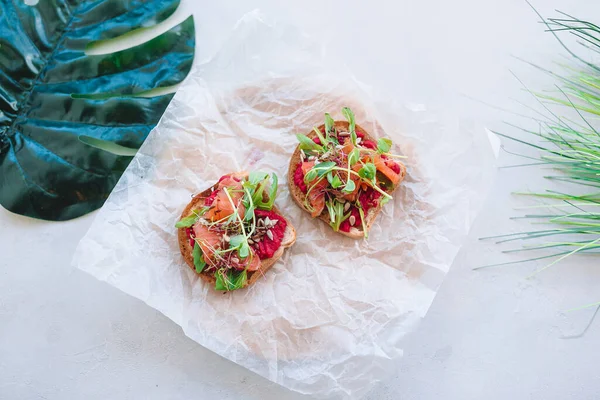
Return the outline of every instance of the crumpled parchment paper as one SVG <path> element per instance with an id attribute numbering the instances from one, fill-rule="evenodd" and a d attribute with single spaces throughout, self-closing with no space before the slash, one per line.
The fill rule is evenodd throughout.
<path id="1" fill-rule="evenodd" d="M 333 69 L 323 50 L 294 28 L 267 23 L 256 11 L 241 19 L 224 47 L 211 61 L 196 66 L 173 100 L 156 129 L 149 136 L 77 248 L 73 265 L 153 306 L 182 327 L 187 336 L 224 357 L 290 389 L 318 397 L 358 397 L 392 372 L 401 354 L 400 339 L 415 328 L 428 309 L 482 203 L 493 174 L 494 157 L 484 130 L 462 124 L 454 118 L 428 112 L 424 106 L 403 104 L 379 97 L 341 68 Z M 226 294 L 216 292 L 185 265 L 180 254 L 174 225 L 192 195 L 212 185 L 222 174 L 243 169 L 276 172 L 281 180 L 276 204 L 297 228 L 297 242 L 265 276 L 250 288 Z M 294 133 L 306 133 L 322 122 L 325 111 L 342 120 L 341 107 L 350 106 L 356 114 L 358 123 L 377 137 L 385 134 L 393 139 L 397 151 L 407 156 L 408 176 L 375 223 L 367 241 L 342 237 L 298 208 L 289 196 L 286 174 L 289 159 L 297 143 Z"/>

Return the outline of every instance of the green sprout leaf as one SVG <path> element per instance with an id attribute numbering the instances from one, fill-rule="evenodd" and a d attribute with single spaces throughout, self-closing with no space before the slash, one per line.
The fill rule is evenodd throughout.
<path id="1" fill-rule="evenodd" d="M 326 202 L 326 204 L 330 218 L 330 225 L 333 229 L 333 230 L 337 232 L 342 222 L 346 220 L 352 214 L 349 212 L 344 216 L 344 204 L 340 203 L 337 199 L 331 199 Z"/>
<path id="2" fill-rule="evenodd" d="M 255 188 L 252 188 L 253 192 L 251 198 L 254 205 L 254 209 L 271 210 L 274 204 L 277 192 L 278 186 L 278 179 L 277 175 L 273 173 L 271 176 L 272 183 L 270 187 L 268 196 L 268 200 L 265 201 L 263 198 L 263 194 L 269 182 L 269 174 L 263 174 L 262 177 L 263 179 L 258 181 Z"/>
<path id="3" fill-rule="evenodd" d="M 355 148 L 349 153 L 348 158 L 348 163 L 352 166 L 357 163 L 360 157 L 360 151 L 356 148 Z"/>
<path id="4" fill-rule="evenodd" d="M 197 273 L 201 273 L 204 269 L 206 265 L 201 248 L 197 242 L 195 242 L 193 249 L 192 256 L 193 254 L 193 262 Z"/>
<path id="5" fill-rule="evenodd" d="M 277 176 L 274 172 L 271 177 L 272 181 L 269 193 L 269 198 L 268 202 L 264 203 L 261 202 L 259 205 L 262 209 L 271 210 L 274 204 L 275 199 L 277 194 L 278 186 L 278 178 Z"/>
<path id="6" fill-rule="evenodd" d="M 245 222 L 246 221 L 250 221 L 252 220 L 254 216 L 255 206 L 253 205 L 249 205 L 245 207 L 247 208 L 246 209 L 244 217 Z"/>
<path id="7" fill-rule="evenodd" d="M 355 129 L 356 124 L 355 123 L 355 117 L 351 109 L 347 107 L 342 108 L 342 113 L 348 122 L 349 124 L 349 130 L 351 134 L 351 140 L 354 145 L 356 145 L 357 137 L 357 135 Z"/>
<path id="8" fill-rule="evenodd" d="M 253 187 L 255 187 L 261 182 L 268 178 L 268 173 L 259 171 L 253 171 L 249 173 L 248 180 L 247 182 Z"/>
<path id="9" fill-rule="evenodd" d="M 240 235 L 231 236 L 230 239 L 229 244 L 230 242 L 230 248 L 239 248 L 242 244 L 246 242 L 246 240 L 245 236 L 240 234 Z"/>
<path id="10" fill-rule="evenodd" d="M 374 164 L 372 163 L 367 163 L 363 165 L 363 166 L 358 172 L 359 176 L 364 179 L 371 180 L 375 179 L 376 173 L 376 168 Z"/>
<path id="11" fill-rule="evenodd" d="M 249 253 L 249 246 L 247 240 L 240 245 L 240 247 L 238 251 L 240 258 L 244 259 L 248 257 Z"/>
<path id="12" fill-rule="evenodd" d="M 306 183 L 311 182 L 317 177 L 317 170 L 313 169 L 309 170 L 305 176 L 304 180 Z"/>
<path id="13" fill-rule="evenodd" d="M 243 259 L 249 256 L 249 247 L 246 236 L 241 234 L 230 237 L 229 243 L 230 245 L 230 249 L 237 249 L 239 256 Z"/>
<path id="14" fill-rule="evenodd" d="M 355 190 L 356 186 L 353 180 L 348 180 L 342 191 L 347 193 L 351 193 Z"/>
<path id="15" fill-rule="evenodd" d="M 317 136 L 320 140 L 321 144 L 324 146 L 330 141 L 326 140 L 328 139 L 324 137 L 323 136 L 321 132 L 318 128 L 314 127 L 313 129 Z"/>
<path id="16" fill-rule="evenodd" d="M 300 144 L 300 149 L 305 150 L 313 150 L 322 151 L 322 146 L 321 146 L 317 144 L 311 139 L 305 135 L 301 134 L 296 134 L 296 136 Z"/>
<path id="17" fill-rule="evenodd" d="M 314 180 L 319 177 L 322 177 L 331 171 L 337 166 L 335 162 L 322 162 L 314 165 L 306 174 L 304 179 L 306 183 L 312 182 Z"/>
<path id="18" fill-rule="evenodd" d="M 325 113 L 325 130 L 327 135 L 329 135 L 335 123 L 333 119 L 330 115 L 329 113 Z"/>
<path id="19" fill-rule="evenodd" d="M 333 187 L 335 189 L 339 188 L 343 183 L 337 174 L 335 175 L 330 171 L 327 175 L 328 182 L 330 183 L 331 187 Z"/>
<path id="20" fill-rule="evenodd" d="M 380 138 L 377 143 L 377 149 L 379 153 L 385 153 L 389 152 L 391 148 L 392 142 L 390 139 L 386 138 Z"/>
<path id="21" fill-rule="evenodd" d="M 175 225 L 176 228 L 185 228 L 190 227 L 196 223 L 198 221 L 199 217 L 197 210 L 194 210 L 192 214 L 179 220 Z"/>
<path id="22" fill-rule="evenodd" d="M 358 203 L 358 208 L 361 219 L 362 227 L 365 240 L 367 237 L 368 239 L 368 232 L 366 223 L 365 218 L 364 210 L 363 210 L 361 205 L 359 204 Z"/>
<path id="23" fill-rule="evenodd" d="M 236 290 L 242 288 L 246 285 L 247 281 L 247 274 L 246 270 L 239 272 L 230 270 L 228 271 L 222 270 L 218 270 L 215 274 L 216 281 L 215 286 L 215 290 L 226 291 L 231 291 Z"/>
<path id="24" fill-rule="evenodd" d="M 342 108 L 342 113 L 348 122 L 349 124 L 349 128 L 350 132 L 354 132 L 355 130 L 355 117 L 351 109 L 347 107 Z"/>
<path id="25" fill-rule="evenodd" d="M 313 170 L 316 170 L 319 177 L 323 176 L 329 172 L 334 168 L 337 166 L 335 162 L 330 161 L 328 162 L 324 162 L 317 164 L 313 167 Z"/>

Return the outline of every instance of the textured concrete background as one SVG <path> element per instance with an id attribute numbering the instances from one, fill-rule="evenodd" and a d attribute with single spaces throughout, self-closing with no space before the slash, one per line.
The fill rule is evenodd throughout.
<path id="1" fill-rule="evenodd" d="M 64 223 L 47 223 L 16 216 L 0 209 L 0 399 L 262 399 L 300 399 L 304 397 L 273 384 L 204 349 L 184 336 L 180 328 L 146 305 L 70 267 L 71 254 L 91 223 L 93 215 Z M 530 228 L 526 222 L 509 221 L 523 200 L 510 195 L 510 191 L 540 186 L 539 170 L 508 169 L 500 171 L 493 193 L 423 323 L 405 343 L 406 355 L 391 378 L 375 387 L 367 399 L 600 399 L 600 375 L 597 371 L 600 359 L 600 321 L 592 325 L 585 337 L 569 340 L 561 337 L 582 331 L 594 310 L 566 313 L 562 311 L 599 300 L 600 271 L 590 257 L 573 258 L 530 280 L 524 279 L 537 265 L 519 265 L 472 272 L 472 268 L 494 261 L 515 259 L 499 254 L 500 248 L 478 240 L 481 236 Z M 452 110 L 463 117 L 477 120 L 492 128 L 503 129 L 502 120 L 518 121 L 512 116 L 468 98 L 475 98 L 505 108 L 520 109 L 511 97 L 533 104 L 510 73 L 511 69 L 532 88 L 548 88 L 551 80 L 511 57 L 519 56 L 546 66 L 561 59 L 558 45 L 537 23 L 537 17 L 523 0 L 456 0 L 343 2 L 306 0 L 301 2 L 235 0 L 230 2 L 190 1 L 164 25 L 165 30 L 192 11 L 196 18 L 198 60 L 205 60 L 223 43 L 235 22 L 246 12 L 258 7 L 272 17 L 298 24 L 327 45 L 331 53 L 347 62 L 360 80 L 396 94 L 399 98 Z M 587 0 L 544 0 L 535 5 L 544 15 L 553 16 L 554 7 L 586 19 L 600 21 L 600 3 Z M 503 155 L 500 164 L 511 164 L 512 159 Z"/>

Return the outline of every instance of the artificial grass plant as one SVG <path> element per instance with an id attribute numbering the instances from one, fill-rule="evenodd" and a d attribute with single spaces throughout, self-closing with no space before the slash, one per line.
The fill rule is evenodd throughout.
<path id="1" fill-rule="evenodd" d="M 561 73 L 537 67 L 557 80 L 556 90 L 551 94 L 528 91 L 537 99 L 544 109 L 535 120 L 539 127 L 535 131 L 516 126 L 525 133 L 518 138 L 501 132 L 494 132 L 500 136 L 533 148 L 539 152 L 537 156 L 520 155 L 533 161 L 526 164 L 550 168 L 554 172 L 544 177 L 549 180 L 566 183 L 566 189 L 518 193 L 544 199 L 546 204 L 530 207 L 532 211 L 521 217 L 529 219 L 535 224 L 545 224 L 547 228 L 492 237 L 500 243 L 521 241 L 524 246 L 505 252 L 526 252 L 534 250 L 548 250 L 543 255 L 506 263 L 490 265 L 484 267 L 510 264 L 520 262 L 547 259 L 548 263 L 533 273 L 538 273 L 569 257 L 582 253 L 600 253 L 600 125 L 597 120 L 600 115 L 600 64 L 585 60 L 569 47 L 561 38 L 562 34 L 574 35 L 580 47 L 600 57 L 600 26 L 559 12 L 560 17 L 545 19 L 538 13 L 546 27 L 567 51 L 575 66 L 564 67 Z M 585 307 L 600 306 L 599 301 Z M 563 116 L 571 113 L 571 117 Z"/>

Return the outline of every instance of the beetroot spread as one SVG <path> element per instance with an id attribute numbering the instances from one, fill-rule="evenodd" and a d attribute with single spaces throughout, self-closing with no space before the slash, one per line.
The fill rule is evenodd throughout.
<path id="1" fill-rule="evenodd" d="M 264 259 L 271 258 L 279 248 L 283 239 L 287 225 L 287 221 L 280 215 L 272 211 L 255 210 L 255 214 L 257 221 L 262 219 L 263 220 L 268 217 L 272 221 L 278 221 L 270 230 L 272 235 L 272 239 L 265 234 L 258 243 L 253 243 L 252 248 L 260 259 Z"/>
<path id="2" fill-rule="evenodd" d="M 304 181 L 304 174 L 302 168 L 302 162 L 298 163 L 298 164 L 294 173 L 294 182 L 297 187 L 300 188 L 301 191 L 306 194 L 308 189 Z"/>
<path id="3" fill-rule="evenodd" d="M 358 229 L 362 229 L 362 221 L 361 219 L 359 209 L 352 205 L 349 211 L 351 212 L 351 216 L 347 219 L 342 222 L 339 229 L 344 232 L 349 232 L 352 227 L 356 227 Z M 351 217 L 353 216 L 355 221 L 354 225 L 351 225 Z"/>
<path id="4" fill-rule="evenodd" d="M 194 237 L 193 229 L 188 227 L 185 230 L 187 237 L 188 237 L 190 246 L 194 247 L 195 242 L 194 239 L 195 235 Z"/>
<path id="5" fill-rule="evenodd" d="M 368 188 L 368 189 L 360 193 L 359 197 L 359 201 L 365 213 L 365 214 L 372 208 L 376 207 L 379 203 L 379 199 L 381 196 L 381 194 L 372 188 Z"/>
<path id="6" fill-rule="evenodd" d="M 361 192 L 359 196 L 359 201 L 363 210 L 366 215 L 371 208 L 377 207 L 381 194 L 373 189 L 371 187 L 365 191 Z M 354 216 L 355 223 L 352 226 L 350 217 L 344 221 L 340 225 L 340 230 L 345 232 L 349 232 L 351 227 L 357 227 L 358 229 L 362 229 L 362 221 L 359 210 L 355 205 L 350 207 L 351 216 Z"/>

